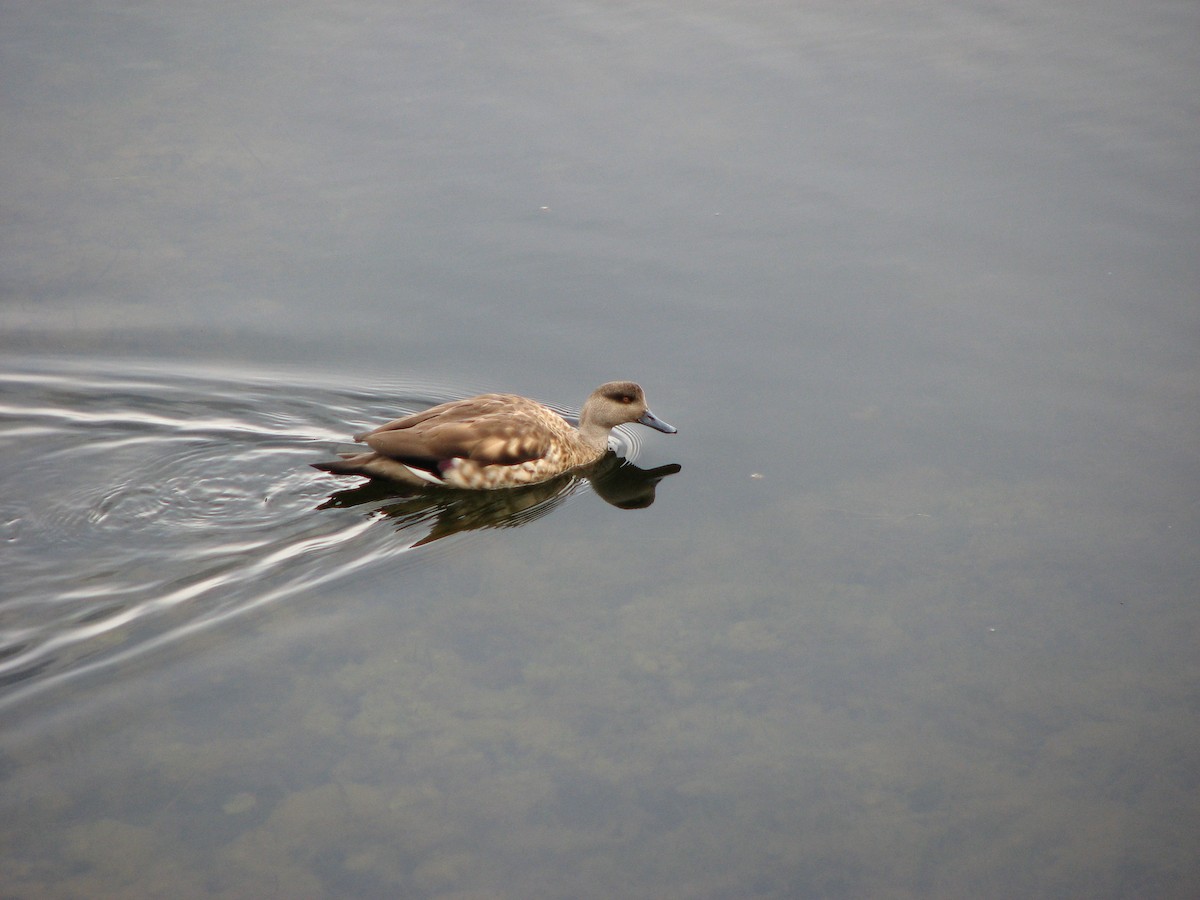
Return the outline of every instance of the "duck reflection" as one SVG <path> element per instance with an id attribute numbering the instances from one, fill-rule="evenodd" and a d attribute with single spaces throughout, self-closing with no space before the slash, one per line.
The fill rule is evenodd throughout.
<path id="1" fill-rule="evenodd" d="M 546 515 L 585 483 L 589 483 L 597 495 L 610 504 L 622 509 L 644 509 L 654 504 L 658 484 L 665 478 L 682 470 L 676 463 L 645 470 L 610 452 L 595 464 L 544 482 L 524 487 L 488 491 L 454 490 L 443 488 L 424 489 L 397 482 L 374 479 L 356 487 L 334 492 L 317 509 L 366 507 L 366 513 L 392 518 L 398 531 L 425 527 L 429 532 L 412 546 L 420 546 L 463 531 L 520 526 Z"/>

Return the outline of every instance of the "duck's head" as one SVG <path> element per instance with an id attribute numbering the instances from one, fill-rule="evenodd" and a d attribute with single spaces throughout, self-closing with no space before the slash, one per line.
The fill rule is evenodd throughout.
<path id="1" fill-rule="evenodd" d="M 644 391 L 638 384 L 628 381 L 615 381 L 601 385 L 589 396 L 582 409 L 580 420 L 581 431 L 587 432 L 592 429 L 603 429 L 606 440 L 608 431 L 614 426 L 627 423 L 639 423 L 666 433 L 676 433 L 677 429 L 654 415 L 647 406 Z"/>

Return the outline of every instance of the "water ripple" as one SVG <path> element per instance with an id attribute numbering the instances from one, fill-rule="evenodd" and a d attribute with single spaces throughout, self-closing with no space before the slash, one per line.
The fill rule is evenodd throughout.
<path id="1" fill-rule="evenodd" d="M 0 681 L 6 702 L 66 678 L 140 654 L 212 624 L 412 550 L 450 514 L 462 529 L 518 523 L 541 514 L 576 490 L 576 483 L 551 486 L 544 495 L 528 495 L 522 508 L 492 508 L 486 525 L 463 524 L 464 511 L 435 507 L 412 508 L 393 498 L 330 499 L 331 481 L 307 467 L 365 425 L 463 395 L 437 386 L 391 386 L 387 395 L 333 390 L 278 373 L 198 374 L 165 366 L 137 369 L 34 361 L 0 374 L 0 447 L 9 473 L 0 507 L 0 537 L 5 575 L 0 597 Z M 634 457 L 639 446 L 630 432 L 616 437 L 622 456 Z"/>

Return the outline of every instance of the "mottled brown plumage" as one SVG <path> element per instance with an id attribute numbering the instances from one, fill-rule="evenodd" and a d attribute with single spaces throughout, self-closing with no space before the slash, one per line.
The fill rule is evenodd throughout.
<path id="1" fill-rule="evenodd" d="M 540 482 L 600 459 L 607 450 L 609 432 L 615 425 L 637 422 L 670 434 L 677 430 L 656 417 L 648 409 L 642 389 L 634 382 L 610 382 L 596 389 L 583 405 L 578 430 L 545 405 L 519 395 L 487 394 L 442 404 L 356 435 L 354 440 L 367 444 L 371 452 L 344 455 L 343 459 L 314 466 L 336 474 L 353 474 L 417 484 L 421 483 L 471 489 L 505 488 Z"/>

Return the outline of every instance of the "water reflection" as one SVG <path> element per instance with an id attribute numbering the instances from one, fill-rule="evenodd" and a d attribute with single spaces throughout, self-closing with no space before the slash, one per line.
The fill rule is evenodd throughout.
<path id="1" fill-rule="evenodd" d="M 427 534 L 409 546 L 422 546 L 460 532 L 519 526 L 543 517 L 584 484 L 589 484 L 605 502 L 622 509 L 644 509 L 655 503 L 657 485 L 665 478 L 682 470 L 679 464 L 670 464 L 646 470 L 610 451 L 602 460 L 582 472 L 565 474 L 549 481 L 525 487 L 490 491 L 462 491 L 442 488 L 426 489 L 378 479 L 334 493 L 316 508 L 323 509 L 367 508 L 371 514 L 385 516 L 393 521 L 397 530 L 427 529 Z"/>

